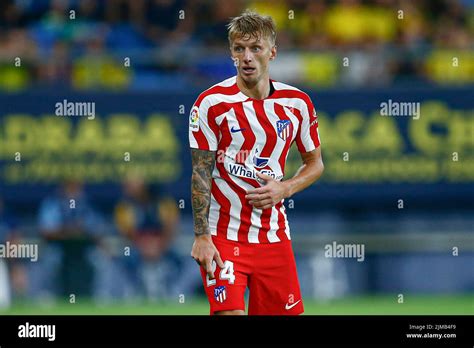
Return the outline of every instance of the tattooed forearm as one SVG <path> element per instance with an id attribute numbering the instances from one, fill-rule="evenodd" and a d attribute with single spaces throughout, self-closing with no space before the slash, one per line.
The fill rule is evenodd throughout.
<path id="1" fill-rule="evenodd" d="M 192 163 L 191 196 L 192 202 L 194 225 L 194 231 L 195 235 L 210 234 L 208 223 L 209 212 L 211 196 L 211 184 L 212 172 L 215 162 L 215 152 L 195 149 L 191 149 Z"/>

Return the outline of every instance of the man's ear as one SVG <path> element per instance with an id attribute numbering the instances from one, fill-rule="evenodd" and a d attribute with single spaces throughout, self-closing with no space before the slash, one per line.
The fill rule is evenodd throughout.
<path id="1" fill-rule="evenodd" d="M 276 58 L 277 54 L 277 47 L 275 44 L 271 49 L 271 55 L 270 60 L 274 60 Z"/>

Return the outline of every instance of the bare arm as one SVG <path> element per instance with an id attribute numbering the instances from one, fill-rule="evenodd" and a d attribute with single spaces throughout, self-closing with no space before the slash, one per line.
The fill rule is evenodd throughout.
<path id="1" fill-rule="evenodd" d="M 322 174 L 324 167 L 321 156 L 321 150 L 320 147 L 312 151 L 301 154 L 303 164 L 292 178 L 281 182 L 276 181 L 269 176 L 257 173 L 258 176 L 266 181 L 266 185 L 262 187 L 248 191 L 246 197 L 250 204 L 259 209 L 267 209 L 272 207 L 285 198 L 288 198 L 309 186 L 319 178 Z"/>
<path id="2" fill-rule="evenodd" d="M 311 152 L 303 153 L 302 152 L 301 156 L 303 164 L 292 178 L 285 181 L 282 183 L 286 186 L 287 190 L 286 194 L 284 198 L 290 197 L 296 193 L 301 191 L 306 188 L 319 179 L 323 172 L 324 166 L 321 155 L 321 148 L 319 147 Z"/>
<path id="3" fill-rule="evenodd" d="M 195 149 L 191 149 L 192 163 L 191 194 L 193 213 L 194 229 L 195 239 L 192 250 L 191 255 L 199 264 L 203 266 L 211 279 L 215 278 L 212 272 L 212 260 L 216 260 L 220 268 L 223 267 L 223 263 L 216 248 L 212 242 L 208 221 L 211 197 L 212 172 L 215 162 L 215 152 Z"/>
<path id="4" fill-rule="evenodd" d="M 194 232 L 196 236 L 205 235 L 210 234 L 208 223 L 209 212 L 211 196 L 211 188 L 212 172 L 215 161 L 215 152 L 195 149 L 191 149 L 192 161 L 192 168 L 191 191 L 194 225 Z"/>

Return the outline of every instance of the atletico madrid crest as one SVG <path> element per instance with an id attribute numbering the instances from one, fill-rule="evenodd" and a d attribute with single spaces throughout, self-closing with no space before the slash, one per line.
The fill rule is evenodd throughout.
<path id="1" fill-rule="evenodd" d="M 291 124 L 290 120 L 280 120 L 276 122 L 278 135 L 281 139 L 285 141 L 290 137 L 291 133 Z"/>
<path id="2" fill-rule="evenodd" d="M 226 299 L 226 287 L 224 286 L 219 286 L 214 289 L 214 296 L 217 302 L 223 303 Z"/>

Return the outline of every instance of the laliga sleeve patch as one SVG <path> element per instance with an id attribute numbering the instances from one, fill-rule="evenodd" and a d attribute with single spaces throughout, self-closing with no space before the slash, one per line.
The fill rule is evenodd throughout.
<path id="1" fill-rule="evenodd" d="M 191 111 L 190 114 L 190 120 L 189 125 L 190 129 L 192 132 L 196 132 L 199 131 L 199 108 L 196 106 L 194 106 Z"/>

